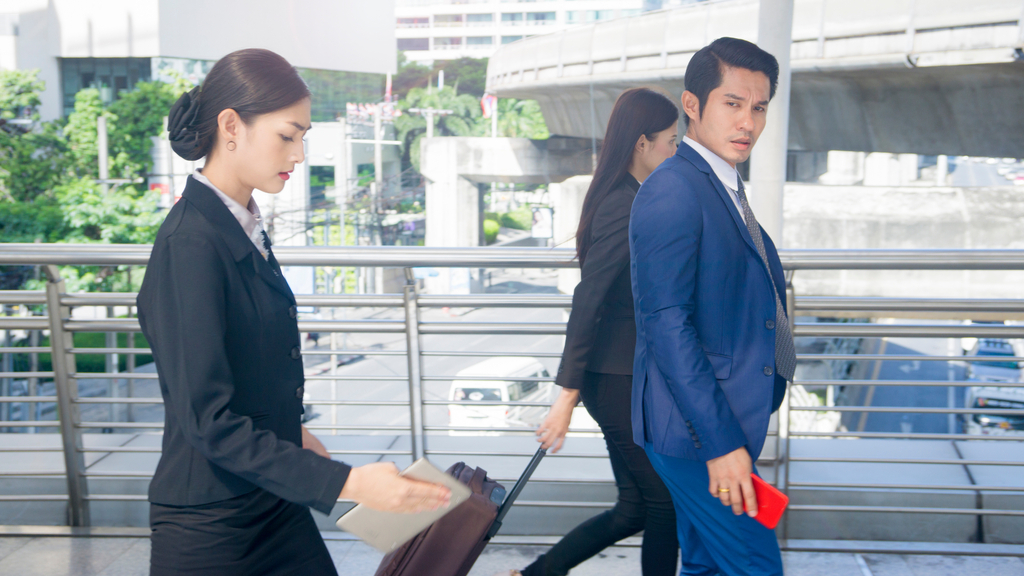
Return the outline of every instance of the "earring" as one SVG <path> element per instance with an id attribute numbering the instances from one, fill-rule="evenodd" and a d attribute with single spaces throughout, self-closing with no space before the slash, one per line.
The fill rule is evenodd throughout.
<path id="1" fill-rule="evenodd" d="M 235 150 L 237 145 L 234 141 L 230 141 L 227 143 L 227 147 L 228 151 L 233 151 Z"/>

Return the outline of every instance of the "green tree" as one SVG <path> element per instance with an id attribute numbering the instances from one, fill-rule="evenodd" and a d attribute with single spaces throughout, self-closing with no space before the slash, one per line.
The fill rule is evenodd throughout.
<path id="1" fill-rule="evenodd" d="M 39 70 L 0 70 L 0 118 L 11 119 L 22 117 L 34 119 L 38 119 L 38 107 L 40 103 L 39 93 L 45 89 L 45 83 L 37 78 Z"/>
<path id="2" fill-rule="evenodd" d="M 444 69 L 445 79 L 445 86 L 457 87 L 458 93 L 465 93 L 480 98 L 485 93 L 488 58 L 473 58 L 465 57 L 453 60 L 439 60 L 431 67 L 409 60 L 404 52 L 399 51 L 397 59 L 397 73 L 393 76 L 392 85 L 393 94 L 400 98 L 405 98 L 413 88 L 425 88 L 429 85 L 433 85 L 439 71 Z"/>
<path id="3" fill-rule="evenodd" d="M 45 83 L 37 79 L 37 71 L 0 70 L 0 118 L 6 121 L 17 118 L 28 123 L 7 123 L 0 127 L 0 201 L 31 202 L 50 191 L 59 181 L 66 168 L 64 160 L 66 148 L 58 126 L 54 123 L 38 123 L 39 92 L 45 88 Z M 13 217 L 9 209 L 6 217 Z"/>
<path id="4" fill-rule="evenodd" d="M 445 76 L 445 84 L 457 87 L 458 92 L 472 95 L 479 99 L 484 95 L 486 86 L 486 72 L 488 59 L 463 57 L 455 60 L 439 61 L 435 62 L 435 75 L 437 70 L 444 70 Z"/>
<path id="5" fill-rule="evenodd" d="M 416 88 L 426 88 L 430 81 L 433 72 L 432 68 L 408 60 L 404 52 L 399 51 L 397 57 L 397 72 L 392 78 L 392 94 L 399 98 L 405 98 L 411 89 Z"/>
<path id="6" fill-rule="evenodd" d="M 65 241 L 83 243 L 92 242 L 140 244 L 152 242 L 164 216 L 156 211 L 157 196 L 155 192 L 137 193 L 133 187 L 111 187 L 104 194 L 99 184 L 88 176 L 71 180 L 56 190 L 59 200 L 66 209 L 65 216 L 69 228 Z"/>
<path id="7" fill-rule="evenodd" d="M 44 123 L 36 129 L 24 133 L 20 127 L 12 127 L 4 126 L 0 131 L 0 201 L 33 202 L 39 198 L 48 195 L 61 180 L 67 168 L 67 147 L 57 125 L 53 123 Z"/>
<path id="8" fill-rule="evenodd" d="M 434 136 L 472 136 L 479 132 L 477 125 L 482 113 L 477 98 L 468 94 L 457 94 L 455 88 L 447 86 L 441 90 L 418 88 L 410 90 L 408 96 L 397 105 L 404 113 L 395 120 L 395 127 L 399 141 L 403 143 L 403 165 L 411 165 L 419 169 L 420 140 L 426 135 L 426 121 L 425 116 L 408 111 L 417 108 L 429 108 L 453 111 L 445 116 L 435 116 Z"/>
<path id="9" fill-rule="evenodd" d="M 64 135 L 68 141 L 72 171 L 79 177 L 88 176 L 94 178 L 98 177 L 98 151 L 97 120 L 102 115 L 106 115 L 109 121 L 111 115 L 104 110 L 99 90 L 94 88 L 87 88 L 78 92 L 75 97 L 74 111 L 67 117 L 67 123 L 64 128 Z"/>
<path id="10" fill-rule="evenodd" d="M 498 100 L 498 135 L 502 137 L 523 137 L 533 139 L 546 139 L 550 136 L 539 105 L 535 100 L 520 100 L 508 98 Z M 488 121 L 487 133 L 490 134 L 489 121 Z"/>
<path id="11" fill-rule="evenodd" d="M 120 98 L 109 106 L 107 110 L 110 114 L 108 139 L 111 159 L 111 176 L 117 178 L 134 179 L 149 173 L 152 168 L 152 137 L 160 135 L 164 130 L 164 120 L 170 108 L 182 92 L 192 88 L 187 82 L 182 80 L 174 84 L 159 82 L 139 82 L 132 91 L 122 93 Z"/>

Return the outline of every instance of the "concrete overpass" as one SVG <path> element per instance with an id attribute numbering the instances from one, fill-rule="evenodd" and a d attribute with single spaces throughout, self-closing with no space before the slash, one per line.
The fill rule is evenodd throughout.
<path id="1" fill-rule="evenodd" d="M 789 150 L 831 150 L 1008 157 L 1024 156 L 1024 61 L 1024 3 L 1020 0 L 861 0 L 795 0 L 791 54 L 792 94 L 789 122 Z M 693 53 L 717 37 L 732 36 L 757 42 L 759 2 L 745 0 L 699 4 L 573 28 L 562 32 L 530 38 L 503 47 L 489 60 L 487 90 L 501 97 L 538 99 L 551 133 L 582 138 L 601 138 L 614 102 L 621 90 L 638 85 L 659 85 L 678 96 L 683 90 L 684 71 Z"/>

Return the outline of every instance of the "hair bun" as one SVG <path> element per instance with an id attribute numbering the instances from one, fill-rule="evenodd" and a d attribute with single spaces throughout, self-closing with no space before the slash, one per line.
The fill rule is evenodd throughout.
<path id="1" fill-rule="evenodd" d="M 194 123 L 199 114 L 200 104 L 200 87 L 196 86 L 191 91 L 183 93 L 171 108 L 168 117 L 168 137 L 173 151 L 186 160 L 192 161 L 200 159 L 205 155 L 197 128 Z"/>

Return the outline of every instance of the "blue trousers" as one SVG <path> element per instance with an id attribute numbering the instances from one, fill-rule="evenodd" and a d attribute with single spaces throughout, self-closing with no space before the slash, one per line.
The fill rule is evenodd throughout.
<path id="1" fill-rule="evenodd" d="M 649 442 L 644 448 L 651 463 L 670 491 L 676 511 L 678 538 L 682 554 L 680 576 L 780 576 L 784 573 L 781 555 L 775 533 L 747 515 L 734 515 L 731 507 L 723 506 L 720 500 L 708 493 L 709 479 L 706 463 L 676 458 L 656 453 Z"/>

